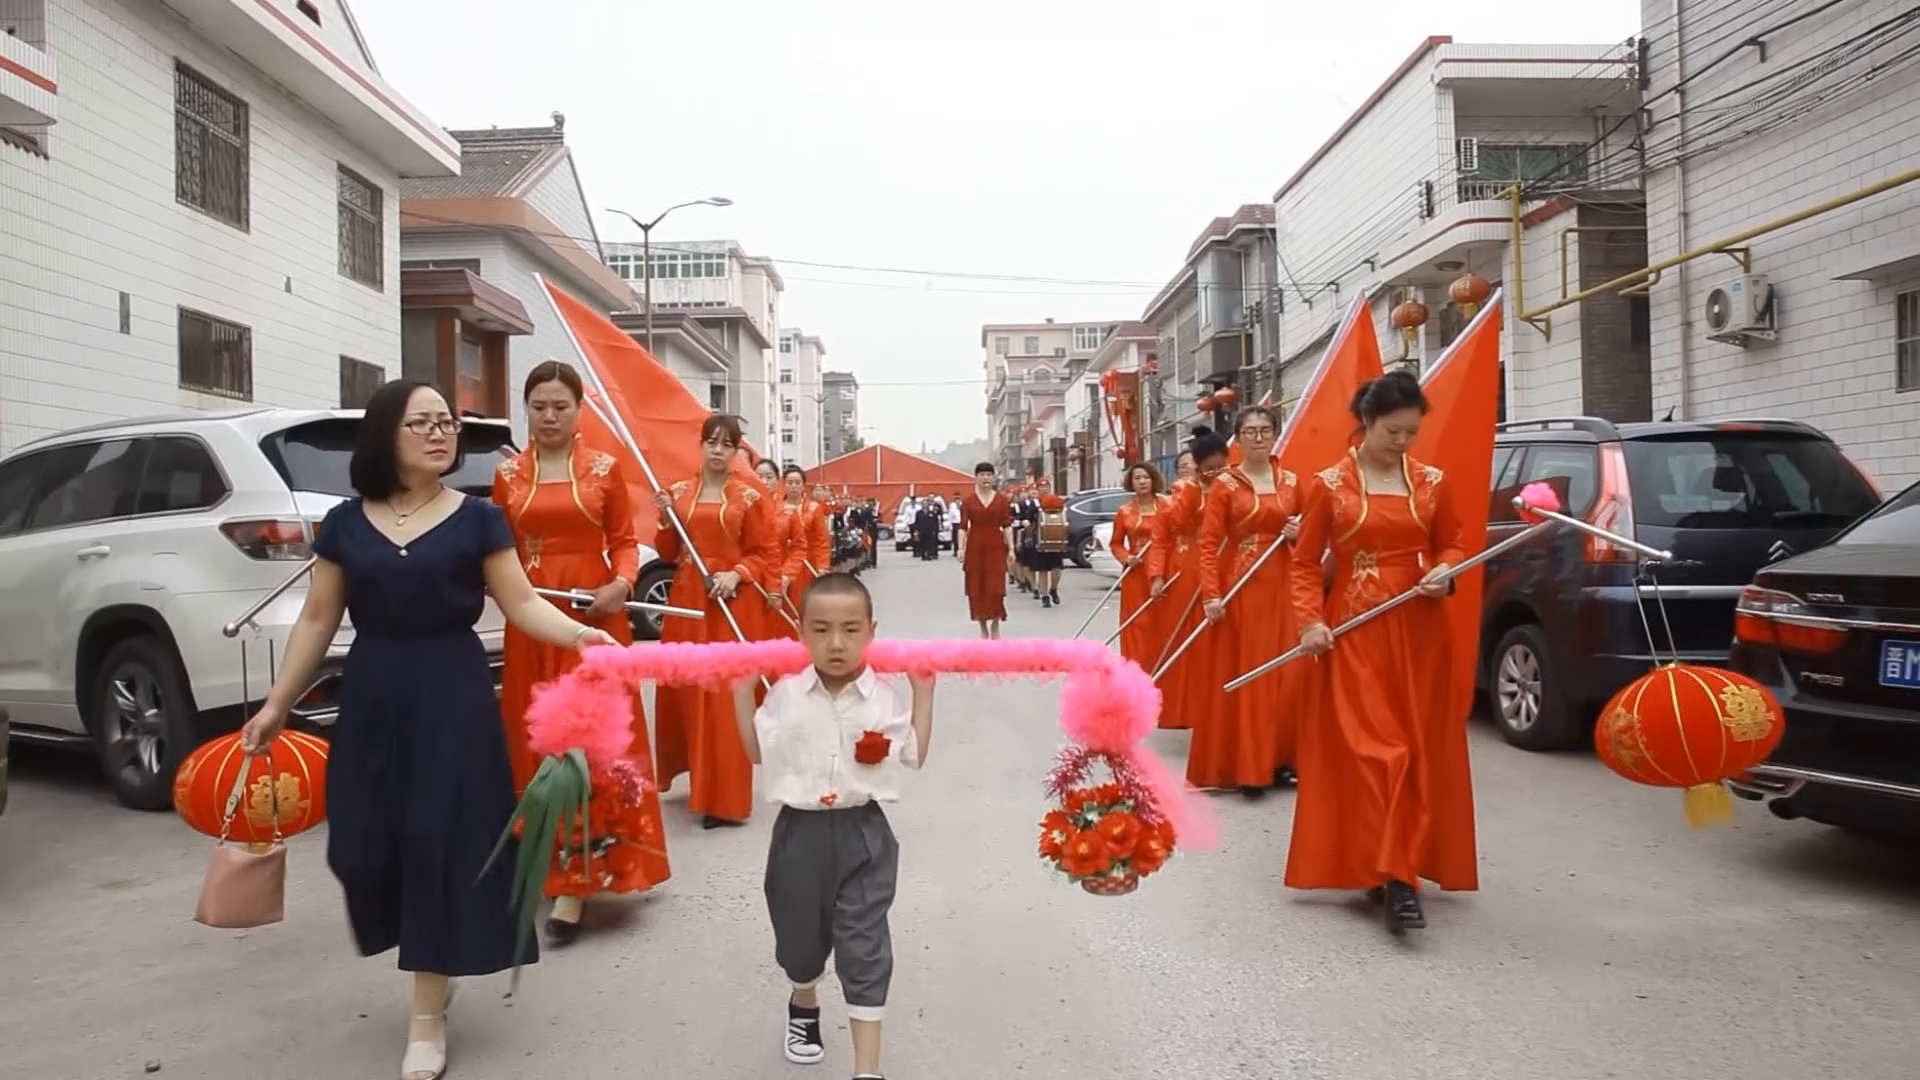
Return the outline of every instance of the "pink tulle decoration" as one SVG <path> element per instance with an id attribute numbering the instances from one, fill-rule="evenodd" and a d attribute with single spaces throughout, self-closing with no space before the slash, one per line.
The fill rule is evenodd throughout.
<path id="1" fill-rule="evenodd" d="M 1149 676 L 1131 661 L 1094 642 L 1069 640 L 937 640 L 933 641 L 877 641 L 869 648 L 868 663 L 879 674 L 1066 677 L 1060 704 L 1061 726 L 1073 743 L 1120 758 L 1139 773 L 1184 847 L 1208 848 L 1216 841 L 1211 819 L 1179 778 L 1144 745 L 1156 725 L 1161 695 Z M 625 754 L 631 739 L 632 689 L 645 681 L 665 685 L 716 687 L 763 675 L 779 678 L 803 670 L 810 661 L 801 643 L 785 639 L 742 643 L 657 643 L 590 649 L 573 672 L 536 690 L 527 714 L 530 748 L 539 755 L 562 754 L 575 747 L 583 750 L 597 775 Z"/>
<path id="2" fill-rule="evenodd" d="M 1562 505 L 1556 492 L 1550 484 L 1542 481 L 1537 481 L 1525 485 L 1521 490 L 1518 497 L 1520 504 L 1519 513 L 1526 520 L 1536 523 L 1545 519 L 1528 511 L 1538 508 L 1559 513 Z"/>

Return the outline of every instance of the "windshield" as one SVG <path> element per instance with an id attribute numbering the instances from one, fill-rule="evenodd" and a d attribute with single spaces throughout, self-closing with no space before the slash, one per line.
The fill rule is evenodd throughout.
<path id="1" fill-rule="evenodd" d="M 261 448 L 270 462 L 291 490 L 347 497 L 354 496 L 348 468 L 359 423 L 358 417 L 336 417 L 305 423 L 263 438 Z M 503 424 L 468 423 L 459 434 L 464 457 L 458 468 L 446 476 L 447 485 L 480 497 L 490 497 L 494 472 L 499 463 L 513 453 L 510 430 Z"/>
<path id="2" fill-rule="evenodd" d="M 1874 508 L 1878 501 L 1868 483 L 1832 443 L 1819 437 L 1789 433 L 1729 431 L 1627 440 L 1623 445 L 1631 484 L 1634 519 L 1641 526 L 1684 529 L 1844 527 Z"/>
<path id="3" fill-rule="evenodd" d="M 1915 484 L 1889 500 L 1870 516 L 1861 521 L 1852 529 L 1835 540 L 1834 544 L 1881 545 L 1903 545 L 1920 547 L 1920 484 Z"/>

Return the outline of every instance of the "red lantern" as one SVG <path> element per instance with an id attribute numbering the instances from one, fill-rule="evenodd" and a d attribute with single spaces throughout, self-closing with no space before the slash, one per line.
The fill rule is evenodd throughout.
<path id="1" fill-rule="evenodd" d="M 325 780 L 328 745 L 314 736 L 288 731 L 277 737 L 263 756 L 249 756 L 243 751 L 238 732 L 214 740 L 198 748 L 181 764 L 174 781 L 174 805 L 177 813 L 198 833 L 220 838 L 228 800 L 238 791 L 240 797 L 225 837 L 241 843 L 267 843 L 274 839 L 277 809 L 278 835 L 285 837 L 304 832 L 325 820 Z"/>
<path id="2" fill-rule="evenodd" d="M 1214 398 L 1218 405 L 1223 408 L 1231 409 L 1237 401 L 1237 391 L 1231 386 L 1220 388 L 1214 392 Z"/>
<path id="3" fill-rule="evenodd" d="M 1774 751 L 1784 734 L 1784 717 L 1779 703 L 1765 687 L 1745 675 L 1713 667 L 1674 663 L 1656 668 L 1619 691 L 1604 709 L 1595 729 L 1596 748 L 1602 762 L 1624 778 L 1646 785 L 1683 788 L 1687 821 L 1694 826 L 1723 823 L 1732 816 L 1732 802 L 1723 782 L 1761 763 Z"/>
<path id="4" fill-rule="evenodd" d="M 1198 409 L 1201 413 L 1210 413 L 1214 411 L 1217 405 L 1215 396 L 1211 393 L 1203 393 L 1198 399 L 1196 404 Z"/>
<path id="5" fill-rule="evenodd" d="M 1403 332 L 1416 329 L 1425 325 L 1429 318 L 1429 309 L 1417 299 L 1408 298 L 1391 310 L 1390 319 L 1392 325 Z"/>
<path id="6" fill-rule="evenodd" d="M 1491 284 L 1484 277 L 1470 272 L 1463 275 L 1451 283 L 1449 290 L 1450 299 L 1462 308 L 1463 312 L 1470 317 L 1474 314 L 1480 304 L 1490 297 L 1492 290 Z"/>

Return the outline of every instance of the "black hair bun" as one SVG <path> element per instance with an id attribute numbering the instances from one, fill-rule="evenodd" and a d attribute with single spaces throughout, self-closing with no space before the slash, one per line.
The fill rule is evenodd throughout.
<path id="1" fill-rule="evenodd" d="M 1405 368 L 1397 368 L 1363 384 L 1354 397 L 1350 407 L 1351 413 L 1365 425 L 1387 414 L 1410 408 L 1425 414 L 1430 406 L 1417 376 Z"/>
<path id="2" fill-rule="evenodd" d="M 1215 436 L 1215 432 L 1209 425 L 1195 425 L 1189 430 L 1190 437 L 1197 440 Z"/>

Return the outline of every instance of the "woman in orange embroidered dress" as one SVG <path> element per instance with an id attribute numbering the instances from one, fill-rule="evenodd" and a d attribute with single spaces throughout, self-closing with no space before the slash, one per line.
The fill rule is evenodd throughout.
<path id="1" fill-rule="evenodd" d="M 1136 463 L 1127 470 L 1126 485 L 1135 496 L 1116 511 L 1109 548 L 1126 570 L 1120 586 L 1120 621 L 1125 627 L 1119 638 L 1120 654 L 1149 671 L 1157 658 L 1152 654 L 1164 641 L 1164 621 L 1155 610 L 1134 617 L 1153 597 L 1152 557 L 1156 549 L 1153 545 L 1157 517 L 1168 507 L 1168 497 L 1162 493 L 1166 483 L 1158 470 L 1150 464 Z"/>
<path id="2" fill-rule="evenodd" d="M 631 644 L 631 624 L 624 609 L 639 572 L 634 512 L 626 480 L 616 458 L 581 445 L 577 430 L 583 393 L 580 377 L 570 365 L 549 360 L 536 366 L 527 379 L 524 398 L 532 446 L 497 467 L 491 498 L 504 509 L 529 580 L 536 588 L 591 591 L 591 605 L 583 612 L 560 600 L 553 603 L 578 621 L 598 627 L 623 644 Z M 612 838 L 612 847 L 591 861 L 592 881 L 578 862 L 556 866 L 548 879 L 547 894 L 555 899 L 546 928 L 554 944 L 567 944 L 577 936 L 586 898 L 601 892 L 640 892 L 669 878 L 657 791 L 647 791 L 639 807 L 623 808 L 607 821 L 597 802 L 590 823 L 597 835 Z M 555 679 L 578 665 L 579 652 L 542 644 L 509 626 L 505 633 L 501 704 L 516 789 L 523 792 L 538 764 L 528 745 L 525 713 L 535 686 Z M 650 776 L 652 768 L 644 709 L 635 694 L 630 754 Z"/>
<path id="3" fill-rule="evenodd" d="M 702 424 L 703 465 L 699 477 L 678 482 L 655 498 L 661 514 L 656 543 L 661 558 L 677 564 L 668 604 L 705 611 L 703 619 L 669 618 L 663 622 L 662 641 L 706 643 L 736 640 L 723 608 L 733 611 L 747 633 L 752 613 L 767 612 L 766 602 L 754 588 L 782 558 L 760 486 L 732 474 L 732 462 L 743 435 L 737 418 L 717 413 Z M 745 824 L 752 810 L 752 769 L 739 738 L 730 688 L 672 687 L 656 687 L 655 733 L 658 780 L 665 787 L 683 773 L 690 773 L 689 811 L 701 815 L 704 828 Z M 703 582 L 691 552 L 687 552 L 671 520 L 679 517 L 712 578 Z"/>
<path id="4" fill-rule="evenodd" d="M 1302 728 L 1298 757 L 1300 781 L 1286 876 L 1287 886 L 1304 889 L 1363 889 L 1384 904 L 1387 927 L 1396 932 L 1426 925 L 1417 884 L 1423 878 L 1449 890 L 1477 889 L 1472 787 L 1464 722 L 1445 709 L 1451 668 L 1447 618 L 1440 600 L 1451 587 L 1441 576 L 1463 558 L 1458 515 L 1440 471 L 1407 457 L 1428 404 L 1414 376 L 1396 371 L 1366 384 L 1352 407 L 1364 430 L 1362 444 L 1334 466 L 1304 480 L 1304 511 L 1291 571 L 1293 606 L 1302 630 L 1299 643 L 1319 658 L 1308 669 L 1318 707 Z M 1335 639 L 1330 629 L 1415 586 L 1423 595 Z M 1322 554 L 1331 549 L 1334 574 L 1330 590 L 1323 579 Z"/>
<path id="5" fill-rule="evenodd" d="M 787 559 L 783 573 L 788 584 L 784 591 L 786 611 L 797 619 L 805 592 L 815 579 L 831 567 L 832 541 L 827 505 L 818 499 L 808 497 L 805 470 L 796 463 L 785 466 L 782 477 L 784 498 L 782 503 L 787 527 L 784 537 Z M 789 626 L 790 637 L 798 633 Z"/>
<path id="6" fill-rule="evenodd" d="M 1198 543 L 1204 616 L 1225 634 L 1213 642 L 1202 641 L 1196 648 L 1210 645 L 1222 653 L 1229 679 L 1287 650 L 1298 640 L 1291 615 L 1288 539 L 1297 534 L 1298 490 L 1295 477 L 1270 454 L 1279 428 L 1273 411 L 1254 405 L 1237 414 L 1235 436 L 1243 450 L 1242 463 L 1228 470 L 1216 483 L 1200 529 Z M 1188 759 L 1188 776 L 1197 788 L 1235 788 L 1254 798 L 1267 787 L 1291 783 L 1297 719 L 1299 678 L 1294 669 L 1285 668 L 1229 694 L 1229 709 L 1196 728 Z M 1224 599 L 1244 577 L 1246 581 L 1229 605 Z M 1281 545 L 1261 562 L 1261 556 L 1277 543 Z"/>
<path id="7" fill-rule="evenodd" d="M 780 468 L 771 459 L 761 458 L 755 464 L 753 470 L 760 483 L 764 497 L 759 503 L 764 509 L 777 553 L 777 561 L 770 562 L 764 577 L 753 584 L 753 592 L 765 601 L 764 608 L 753 610 L 753 625 L 742 625 L 751 639 L 779 638 L 798 639 L 797 619 L 787 608 L 787 588 L 790 581 L 793 558 L 791 508 L 783 495 Z"/>
<path id="8" fill-rule="evenodd" d="M 1199 529 L 1217 477 L 1227 468 L 1228 445 L 1208 427 L 1196 427 L 1188 445 L 1194 473 L 1175 483 L 1166 510 L 1155 516 L 1157 542 L 1149 558 L 1154 591 L 1166 594 L 1154 603 L 1163 606 L 1161 641 L 1153 650 L 1153 666 L 1158 668 L 1201 622 Z M 1233 674 L 1224 670 L 1230 664 L 1217 643 L 1198 642 L 1169 667 L 1159 683 L 1163 693 L 1162 729 L 1192 729 L 1202 717 L 1225 712 L 1234 704 L 1221 686 Z"/>

